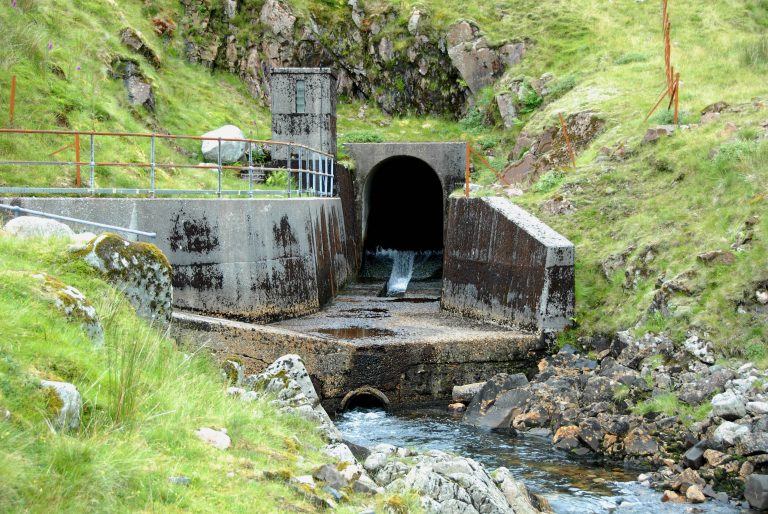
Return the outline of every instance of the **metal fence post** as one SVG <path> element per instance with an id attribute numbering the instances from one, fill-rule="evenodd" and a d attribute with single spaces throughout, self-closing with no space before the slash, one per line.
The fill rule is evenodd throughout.
<path id="1" fill-rule="evenodd" d="M 330 159 L 331 175 L 331 196 L 335 196 L 336 189 L 335 176 L 335 160 L 332 156 Z"/>
<path id="2" fill-rule="evenodd" d="M 218 181 L 217 196 L 221 199 L 222 193 L 222 168 L 221 145 L 221 139 L 219 136 L 218 141 L 218 153 L 217 157 L 218 167 Z"/>
<path id="3" fill-rule="evenodd" d="M 249 193 L 249 197 L 252 198 L 253 196 L 253 167 L 252 148 L 253 144 L 249 142 L 248 149 L 248 175 Z"/>
<path id="4" fill-rule="evenodd" d="M 287 197 L 290 198 L 291 196 L 291 177 L 292 155 L 292 146 L 288 146 L 288 150 L 287 165 Z"/>
<path id="5" fill-rule="evenodd" d="M 302 166 L 302 156 L 303 150 L 300 146 L 297 151 L 298 163 L 298 167 L 297 171 L 298 179 L 298 196 L 301 197 L 303 188 L 302 181 L 303 181 Z"/>
<path id="6" fill-rule="evenodd" d="M 151 144 L 150 153 L 150 185 L 151 197 L 155 199 L 155 136 L 156 135 L 152 134 L 150 140 Z"/>
<path id="7" fill-rule="evenodd" d="M 94 134 L 90 134 L 90 139 L 90 193 L 95 194 L 95 138 Z"/>

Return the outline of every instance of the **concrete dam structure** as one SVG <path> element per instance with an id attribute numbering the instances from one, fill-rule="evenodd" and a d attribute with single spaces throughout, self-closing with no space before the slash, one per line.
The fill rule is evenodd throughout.
<path id="1" fill-rule="evenodd" d="M 158 233 L 155 242 L 173 266 L 174 308 L 173 333 L 183 345 L 208 348 L 220 359 L 242 362 L 247 373 L 258 372 L 282 355 L 295 352 L 303 358 L 326 408 L 332 411 L 370 403 L 390 407 L 442 402 L 450 397 L 453 386 L 484 380 L 498 372 L 529 372 L 548 347 L 553 335 L 567 326 L 574 310 L 574 249 L 571 243 L 531 215 L 503 198 L 456 198 L 450 194 L 463 185 L 467 162 L 466 143 L 376 143 L 346 145 L 357 167 L 353 173 L 337 165 L 329 191 L 334 197 L 238 199 L 22 198 L 0 200 L 23 208 Z M 276 70 L 273 76 L 273 141 L 290 141 L 286 155 L 275 153 L 273 159 L 297 162 L 290 145 L 321 145 L 331 157 L 335 150 L 335 76 L 327 69 Z"/>

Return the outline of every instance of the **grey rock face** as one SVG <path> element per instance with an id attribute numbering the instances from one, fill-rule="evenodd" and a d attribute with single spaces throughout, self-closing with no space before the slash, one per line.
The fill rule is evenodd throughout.
<path id="1" fill-rule="evenodd" d="M 82 408 L 82 399 L 80 394 L 76 387 L 70 383 L 54 381 L 42 380 L 41 385 L 44 389 L 48 389 L 55 398 L 49 401 L 49 407 L 53 410 L 56 417 L 53 421 L 54 428 L 58 430 L 75 430 L 79 428 Z"/>
<path id="2" fill-rule="evenodd" d="M 216 139 L 203 140 L 201 144 L 201 151 L 206 162 L 218 163 L 219 143 L 221 146 L 221 159 L 223 164 L 230 164 L 239 161 L 244 154 L 247 144 L 242 141 L 222 141 L 220 142 Z M 244 133 L 237 127 L 233 125 L 226 125 L 215 130 L 206 133 L 201 137 L 210 138 L 239 139 L 245 139 Z"/>
<path id="3" fill-rule="evenodd" d="M 479 382 L 477 383 L 455 386 L 454 385 L 452 392 L 452 398 L 454 402 L 463 402 L 467 403 L 471 401 L 477 393 L 481 391 L 486 382 Z"/>
<path id="4" fill-rule="evenodd" d="M 43 291 L 51 296 L 56 307 L 72 322 L 80 322 L 82 328 L 92 341 L 94 345 L 98 347 L 103 346 L 104 340 L 104 331 L 95 308 L 91 303 L 79 290 L 60 281 L 46 274 L 37 274 L 32 276 L 41 281 Z"/>
<path id="5" fill-rule="evenodd" d="M 55 237 L 73 239 L 75 235 L 71 228 L 64 224 L 55 220 L 40 217 L 28 216 L 20 216 L 7 222 L 3 228 L 4 232 L 23 239 L 38 237 L 44 238 Z"/>
<path id="6" fill-rule="evenodd" d="M 120 32 L 120 40 L 122 44 L 131 50 L 145 57 L 150 64 L 155 68 L 159 68 L 161 63 L 159 58 L 155 51 L 148 45 L 140 33 L 129 27 L 125 27 Z"/>
<path id="7" fill-rule="evenodd" d="M 749 427 L 728 421 L 723 421 L 715 430 L 713 434 L 713 440 L 717 443 L 723 443 L 730 446 L 735 444 L 750 433 Z"/>

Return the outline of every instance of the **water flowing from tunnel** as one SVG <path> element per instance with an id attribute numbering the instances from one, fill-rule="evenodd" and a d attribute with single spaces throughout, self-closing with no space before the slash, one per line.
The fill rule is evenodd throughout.
<path id="1" fill-rule="evenodd" d="M 393 264 L 391 273 L 387 285 L 387 296 L 397 296 L 405 293 L 411 280 L 413 273 L 414 263 L 416 252 L 410 251 L 390 250 Z"/>

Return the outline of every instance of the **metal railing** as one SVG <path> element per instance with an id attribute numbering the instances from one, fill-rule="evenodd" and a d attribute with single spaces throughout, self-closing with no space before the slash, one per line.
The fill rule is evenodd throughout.
<path id="1" fill-rule="evenodd" d="M 14 216 L 18 216 L 21 213 L 63 221 L 91 226 L 99 228 L 141 236 L 154 239 L 158 236 L 155 232 L 147 232 L 134 229 L 121 227 L 65 216 L 29 209 L 11 205 L 0 204 L 0 209 L 8 210 L 14 213 Z"/>
<path id="2" fill-rule="evenodd" d="M 335 156 L 298 143 L 265 140 L 160 134 L 58 130 L 0 129 L 0 134 L 11 135 L 41 135 L 74 136 L 74 142 L 48 155 L 52 157 L 62 151 L 73 147 L 75 151 L 75 161 L 49 160 L 14 160 L 0 159 L 0 165 L 33 166 L 75 166 L 76 174 L 74 187 L 15 187 L 0 186 L 0 193 L 13 193 L 26 194 L 35 193 L 50 194 L 123 195 L 146 194 L 152 197 L 166 195 L 236 195 L 252 197 L 256 195 L 307 196 L 327 197 L 336 195 L 335 184 Z M 156 162 L 156 144 L 158 140 L 217 141 L 217 162 L 213 164 L 182 164 Z M 96 137 L 140 138 L 148 140 L 149 162 L 117 162 L 96 160 Z M 204 169 L 217 171 L 217 187 L 213 189 L 157 189 L 156 184 L 156 169 Z M 97 187 L 97 168 L 103 167 L 132 168 L 144 168 L 149 170 L 148 188 L 135 188 Z M 254 190 L 254 174 L 258 172 L 287 172 L 287 185 L 285 190 Z M 259 145 L 287 149 L 284 168 L 273 162 L 271 166 L 254 162 L 254 151 Z M 224 165 L 222 161 L 222 142 L 240 142 L 246 144 L 247 164 L 239 165 Z M 223 170 L 238 170 L 243 173 L 247 173 L 248 189 L 223 189 L 222 184 Z M 81 145 L 79 139 L 84 136 L 89 140 L 89 161 L 83 161 L 80 157 Z M 81 167 L 87 167 L 89 173 L 86 188 L 82 184 Z"/>

